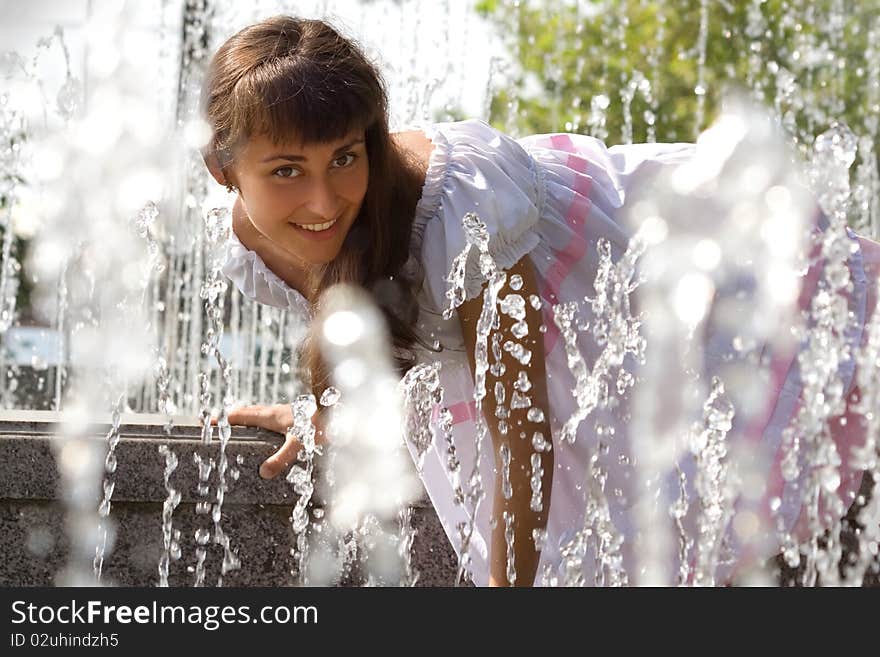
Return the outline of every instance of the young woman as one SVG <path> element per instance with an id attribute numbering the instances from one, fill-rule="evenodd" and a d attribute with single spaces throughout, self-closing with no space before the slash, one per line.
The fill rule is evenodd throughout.
<path id="1" fill-rule="evenodd" d="M 277 16 L 246 28 L 229 39 L 213 57 L 203 90 L 203 112 L 214 133 L 204 159 L 215 180 L 237 194 L 226 273 L 246 296 L 277 307 L 295 308 L 311 317 L 329 286 L 341 281 L 355 282 L 371 292 L 388 322 L 401 375 L 416 363 L 438 360 L 461 482 L 466 481 L 477 458 L 487 497 L 476 516 L 468 550 L 476 585 L 508 585 L 504 512 L 513 514 L 515 585 L 559 582 L 562 551 L 583 524 L 587 495 L 585 481 L 590 454 L 600 455 L 611 517 L 626 536 L 626 511 L 636 488 L 625 431 L 626 419 L 609 407 L 581 424 L 573 444 L 559 439 L 559 429 L 576 409 L 563 339 L 553 320 L 552 305 L 591 295 L 598 264 L 597 244 L 604 239 L 619 256 L 630 238 L 617 217 L 631 179 L 646 169 L 676 165 L 689 159 L 694 147 L 682 143 L 609 148 L 582 135 L 540 135 L 516 141 L 477 120 L 438 124 L 423 132 L 389 134 L 386 95 L 379 73 L 354 44 L 323 22 Z M 473 396 L 477 327 L 486 283 L 472 254 L 465 271 L 465 298 L 453 320 L 443 320 L 449 272 L 467 242 L 461 218 L 473 211 L 489 231 L 489 253 L 508 278 L 498 298 L 517 294 L 526 302 L 509 314 L 501 313 L 498 331 L 514 348 L 497 349 L 482 410 L 490 434 L 477 455 Z M 424 485 L 457 552 L 473 509 L 456 499 L 457 476 L 450 471 L 445 440 L 438 430 L 433 445 L 416 457 Z M 229 415 L 231 423 L 258 425 L 284 433 L 291 421 L 289 405 L 238 408 Z M 308 339 L 304 356 L 316 396 L 330 383 L 314 340 Z M 293 461 L 300 445 L 294 437 L 260 467 L 261 476 L 274 477 Z M 577 344 L 587 364 L 596 362 L 599 346 L 582 337 Z M 861 257 L 850 259 L 865 297 Z M 583 558 L 584 581 L 594 582 L 593 563 Z M 869 310 L 862 303 L 857 316 L 862 321 Z M 511 404 L 515 394 L 529 403 Z"/>

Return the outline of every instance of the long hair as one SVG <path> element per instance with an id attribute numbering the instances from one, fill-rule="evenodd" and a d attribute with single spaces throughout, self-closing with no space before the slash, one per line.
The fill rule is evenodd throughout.
<path id="1" fill-rule="evenodd" d="M 397 369 L 402 374 L 416 362 L 412 347 L 415 342 L 425 345 L 413 330 L 419 313 L 415 294 L 422 272 L 403 272 L 408 257 L 412 224 L 423 181 L 418 163 L 392 141 L 389 133 L 387 91 L 379 72 L 352 40 L 345 38 L 324 21 L 275 16 L 245 28 L 228 39 L 212 57 L 202 90 L 201 109 L 214 134 L 210 146 L 225 173 L 233 163 L 237 151 L 253 136 L 265 135 L 277 144 L 296 136 L 306 145 L 337 140 L 356 129 L 363 129 L 369 165 L 369 181 L 361 209 L 335 260 L 310 272 L 313 310 L 319 311 L 323 292 L 338 282 L 354 283 L 368 290 L 383 312 L 392 339 Z M 316 397 L 327 386 L 329 374 L 318 348 L 317 326 L 311 326 L 303 347 L 303 361 Z"/>

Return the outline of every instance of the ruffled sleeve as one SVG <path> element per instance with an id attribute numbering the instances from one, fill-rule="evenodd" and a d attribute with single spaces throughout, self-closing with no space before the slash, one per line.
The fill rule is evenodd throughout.
<path id="1" fill-rule="evenodd" d="M 310 319 L 312 314 L 311 306 L 308 301 L 299 291 L 292 288 L 270 270 L 257 253 L 248 249 L 240 241 L 234 233 L 230 231 L 230 238 L 227 244 L 226 262 L 222 268 L 223 273 L 230 279 L 244 296 L 260 303 L 294 311 Z"/>
<path id="2" fill-rule="evenodd" d="M 449 304 L 446 298 L 447 280 L 453 261 L 465 248 L 467 243 L 461 219 L 468 213 L 476 213 L 485 224 L 489 235 L 489 251 L 499 268 L 508 269 L 539 244 L 539 237 L 534 228 L 538 221 L 543 187 L 538 180 L 539 173 L 532 159 L 518 143 L 482 121 L 470 120 L 436 125 L 424 132 L 434 143 L 421 199 L 417 207 L 413 230 L 412 251 L 424 267 L 424 290 L 435 310 L 440 311 Z M 484 279 L 480 273 L 477 251 L 473 249 L 466 264 L 465 285 L 466 298 L 471 299 L 479 295 Z"/>

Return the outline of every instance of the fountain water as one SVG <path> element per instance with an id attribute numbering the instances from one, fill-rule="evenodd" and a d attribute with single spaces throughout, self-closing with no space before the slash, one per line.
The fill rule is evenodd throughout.
<path id="1" fill-rule="evenodd" d="M 844 2 L 786 2 L 777 22 L 764 2 L 696 3 L 698 20 L 686 48 L 668 49 L 679 1 L 617 3 L 617 11 L 597 11 L 597 2 L 568 2 L 575 28 L 560 20 L 540 66 L 552 105 L 547 130 L 585 130 L 608 141 L 671 140 L 701 133 L 724 86 L 737 77 L 767 107 L 790 142 L 812 161 L 812 185 L 829 221 L 813 244 L 824 263 L 806 322 L 792 320 L 792 297 L 775 298 L 761 280 L 790 291 L 786 264 L 797 257 L 802 204 L 787 176 L 795 167 L 758 120 L 734 111 L 714 134 L 730 136 L 741 120 L 738 140 L 716 142 L 707 152 L 734 156 L 716 161 L 703 189 L 664 184 L 633 208 L 635 240 L 624 254 L 602 244 L 595 294 L 585 305 L 550 308 L 568 354 L 578 411 L 564 425 L 560 439 L 572 441 L 583 424 L 603 436 L 584 475 L 588 493 L 582 526 L 563 549 L 564 576 L 538 573 L 547 584 L 718 583 L 726 580 L 725 551 L 732 541 L 748 553 L 759 576 L 767 536 L 778 533 L 790 566 L 803 565 L 802 584 L 862 583 L 877 565 L 878 492 L 861 500 L 855 561 L 839 576 L 847 501 L 837 494 L 843 455 L 836 453 L 828 429 L 846 409 L 844 378 L 856 376 L 862 396 L 847 419 L 866 423 L 866 441 L 858 450 L 860 464 L 879 483 L 876 429 L 876 321 L 861 344 L 854 344 L 846 325 L 855 308 L 846 263 L 852 243 L 845 226 L 876 236 L 880 226 L 880 184 L 876 154 L 880 76 L 876 45 L 880 19 L 865 26 L 869 48 L 861 62 L 850 61 Z M 83 82 L 76 77 L 62 31 L 39 43 L 39 58 L 56 45 L 64 56 L 65 79 L 51 103 L 62 126 L 32 125 L 13 93 L 0 93 L 0 225 L 3 229 L 0 275 L 0 398 L 5 408 L 70 410 L 88 418 L 113 410 L 103 449 L 93 450 L 81 426 L 63 425 L 58 462 L 64 478 L 90 472 L 97 504 L 78 488 L 68 500 L 71 526 L 80 527 L 66 582 L 99 579 L 113 544 L 114 458 L 124 412 L 160 412 L 169 438 L 175 413 L 218 418 L 217 441 L 208 422 L 198 432 L 211 453 L 197 453 L 201 519 L 187 540 L 195 546 L 194 582 L 205 585 L 210 545 L 223 551 L 216 583 L 240 565 L 235 536 L 224 527 L 224 502 L 238 470 L 230 466 L 228 410 L 233 403 L 292 402 L 303 450 L 290 475 L 296 572 L 302 583 L 338 580 L 355 548 L 344 532 L 354 529 L 361 547 L 406 556 L 415 536 L 406 507 L 374 524 L 335 523 L 331 505 L 315 553 L 313 482 L 321 449 L 307 431 L 314 400 L 304 395 L 294 361 L 306 324 L 294 311 L 256 305 L 225 284 L 219 269 L 228 221 L 227 205 L 209 186 L 197 148 L 205 134 L 194 113 L 201 70 L 216 46 L 235 28 L 286 7 L 275 0 L 244 8 L 203 0 L 161 1 L 160 68 L 177 68 L 179 84 L 156 97 L 135 86 L 139 53 L 114 40 L 134 26 L 124 9 L 91 16 L 90 56 Z M 537 101 L 520 66 L 536 2 L 500 2 L 509 50 L 487 53 L 485 97 L 474 98 L 465 74 L 474 63 L 457 25 L 472 36 L 485 28 L 468 3 L 441 3 L 442 28 L 423 42 L 426 24 L 413 3 L 339 1 L 297 6 L 305 15 L 335 12 L 352 31 L 383 45 L 392 83 L 395 126 L 456 115 L 469 103 L 515 133 L 525 133 Z M 486 389 L 504 351 L 527 363 L 522 331 L 501 339 L 493 329 L 500 314 L 517 318 L 527 301 L 515 293 L 497 298 L 507 276 L 491 263 L 478 217 L 464 218 L 489 284 L 480 325 L 476 375 L 477 442 L 490 430 L 479 411 L 488 393 L 502 406 L 530 405 L 528 377 L 514 390 Z M 756 447 L 761 365 L 772 378 L 773 358 L 794 348 L 781 326 L 803 325 L 798 364 L 807 391 L 783 437 L 782 488 L 775 497 L 752 488 L 773 462 Z M 632 393 L 633 459 L 642 479 L 662 490 L 663 505 L 652 504 L 647 490 L 633 497 L 638 522 L 652 530 L 633 539 L 614 523 L 618 487 L 607 479 L 602 444 L 613 439 L 594 412 Z M 411 414 L 437 413 L 438 424 L 407 417 L 407 437 L 416 448 L 449 435 L 451 422 L 433 366 L 410 371 L 402 390 Z M 165 486 L 158 581 L 165 585 L 182 549 L 172 515 L 181 500 L 169 477 L 190 455 L 164 447 Z M 688 85 L 695 111 L 685 124 L 673 109 L 678 99 L 662 73 L 672 60 L 695 61 L 696 79 Z M 446 463 L 460 489 L 460 504 L 476 512 L 486 494 L 477 465 L 462 478 L 454 444 L 449 439 Z M 698 325 L 729 336 L 732 358 L 708 373 L 693 338 Z M 753 161 L 737 150 L 749 144 L 763 152 L 765 183 L 746 200 L 738 193 Z M 644 61 L 627 68 L 636 12 L 651 12 L 657 32 L 638 47 Z M 368 581 L 413 583 L 420 577 L 408 560 L 387 559 Z M 0 60 L 2 77 L 41 85 L 34 63 L 12 52 Z M 337 384 L 344 424 L 387 397 L 358 402 L 358 388 Z M 859 122 L 839 123 L 855 92 L 839 81 L 844 70 L 861 80 Z M 748 44 L 735 63 L 713 67 L 718 40 Z M 578 342 L 588 336 L 606 345 L 599 363 L 578 360 Z M 450 313 L 462 300 L 466 253 L 451 274 Z M 379 11 L 395 26 L 396 41 L 369 32 Z M 466 575 L 472 527 L 462 526 L 458 575 Z M 794 499 L 809 511 L 799 529 L 784 514 Z M 639 310 L 669 331 L 655 329 L 628 305 L 638 287 Z M 540 501 L 540 460 L 532 459 L 533 498 Z M 21 240 L 34 216 L 43 218 L 39 238 Z M 592 75 L 589 59 L 600 63 L 599 87 L 583 92 Z M 535 456 L 550 447 L 550 436 L 533 436 Z M 697 220 L 708 214 L 735 218 L 708 227 Z M 787 46 L 773 53 L 764 45 L 769 33 Z M 348 473 L 338 475 L 335 491 L 357 483 Z M 65 458 L 74 448 L 99 464 Z M 592 581 L 584 580 L 583 560 L 594 561 Z M 751 253 L 748 269 L 730 254 Z M 22 341 L 35 331 L 43 335 L 26 348 Z M 748 26 L 735 32 L 743 7 Z M 332 395 L 317 403 L 336 408 Z M 659 376 L 674 372 L 678 386 Z M 31 287 L 30 308 L 20 305 Z M 547 48 L 533 37 L 528 47 Z"/>

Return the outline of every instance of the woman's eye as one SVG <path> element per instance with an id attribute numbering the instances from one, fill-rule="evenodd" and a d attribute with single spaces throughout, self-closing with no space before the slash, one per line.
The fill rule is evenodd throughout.
<path id="1" fill-rule="evenodd" d="M 273 175 L 283 178 L 292 178 L 298 176 L 298 171 L 292 167 L 283 167 L 278 169 L 273 172 Z M 290 174 L 286 174 L 282 172 L 291 172 Z"/>
<path id="2" fill-rule="evenodd" d="M 335 165 L 340 168 L 345 167 L 353 163 L 356 157 L 355 153 L 348 153 L 333 160 Z"/>

